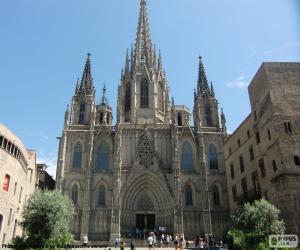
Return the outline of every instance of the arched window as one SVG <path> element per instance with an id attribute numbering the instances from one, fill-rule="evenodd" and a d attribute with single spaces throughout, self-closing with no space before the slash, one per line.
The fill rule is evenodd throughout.
<path id="1" fill-rule="evenodd" d="M 80 142 L 77 142 L 77 143 L 74 148 L 73 157 L 73 168 L 77 169 L 81 167 L 82 157 L 82 146 Z"/>
<path id="2" fill-rule="evenodd" d="M 216 146 L 212 144 L 210 144 L 209 149 L 209 165 L 210 169 L 218 169 L 218 155 Z"/>
<path id="3" fill-rule="evenodd" d="M 4 215 L 0 214 L 0 234 L 1 232 L 3 221 L 3 216 Z"/>
<path id="4" fill-rule="evenodd" d="M 101 171 L 105 171 L 108 170 L 109 164 L 109 151 L 107 143 L 103 142 L 98 148 L 97 150 L 96 163 L 96 169 Z"/>
<path id="5" fill-rule="evenodd" d="M 209 104 L 208 103 L 205 107 L 205 114 L 206 118 L 207 126 L 212 126 L 211 113 L 211 109 Z"/>
<path id="6" fill-rule="evenodd" d="M 140 89 L 140 107 L 143 108 L 148 108 L 149 106 L 149 86 L 148 82 L 145 78 L 143 79 L 142 79 L 140 87 L 141 91 Z"/>
<path id="7" fill-rule="evenodd" d="M 110 117 L 110 116 L 107 112 L 106 117 L 106 124 L 109 125 Z"/>
<path id="8" fill-rule="evenodd" d="M 131 84 L 129 81 L 126 86 L 125 93 L 125 112 L 129 111 L 131 108 Z"/>
<path id="9" fill-rule="evenodd" d="M 162 82 L 159 82 L 158 87 L 158 106 L 160 110 L 164 112 L 164 92 Z"/>
<path id="10" fill-rule="evenodd" d="M 9 190 L 10 179 L 10 175 L 6 174 L 4 178 L 3 186 L 3 190 L 8 192 Z"/>
<path id="11" fill-rule="evenodd" d="M 177 118 L 177 122 L 178 126 L 182 126 L 182 117 L 181 113 L 178 113 Z"/>
<path id="12" fill-rule="evenodd" d="M 85 103 L 83 102 L 81 102 L 79 112 L 79 118 L 78 122 L 79 124 L 83 124 L 84 122 L 85 105 Z"/>
<path id="13" fill-rule="evenodd" d="M 193 205 L 193 201 L 192 190 L 190 186 L 188 186 L 190 185 L 186 186 L 185 192 L 185 196 L 186 206 L 191 206 Z"/>
<path id="14" fill-rule="evenodd" d="M 184 172 L 192 172 L 194 167 L 193 166 L 193 153 L 191 145 L 187 142 L 186 142 L 182 145 L 181 154 L 181 170 Z"/>
<path id="15" fill-rule="evenodd" d="M 300 166 L 300 157 L 297 155 L 294 156 L 294 161 L 295 165 Z"/>
<path id="16" fill-rule="evenodd" d="M 103 124 L 103 118 L 104 116 L 102 111 L 100 114 L 100 116 L 99 120 L 100 124 Z"/>
<path id="17" fill-rule="evenodd" d="M 106 187 L 102 186 L 99 188 L 98 195 L 98 206 L 104 207 L 105 205 L 105 188 Z"/>
<path id="18" fill-rule="evenodd" d="M 214 186 L 213 191 L 213 202 L 214 206 L 218 206 L 220 205 L 220 201 L 219 190 L 217 186 Z"/>
<path id="19" fill-rule="evenodd" d="M 74 184 L 72 188 L 71 197 L 72 200 L 74 205 L 77 205 L 78 203 L 78 191 L 79 193 L 78 185 L 76 184 Z"/>

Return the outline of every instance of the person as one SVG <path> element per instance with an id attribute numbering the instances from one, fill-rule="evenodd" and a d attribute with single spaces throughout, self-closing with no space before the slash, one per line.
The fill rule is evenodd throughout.
<path id="1" fill-rule="evenodd" d="M 168 247 L 170 240 L 170 235 L 167 235 L 166 238 L 166 247 Z"/>
<path id="2" fill-rule="evenodd" d="M 83 239 L 83 246 L 87 246 L 88 244 L 88 239 L 87 234 L 84 234 Z"/>
<path id="3" fill-rule="evenodd" d="M 125 242 L 122 240 L 120 243 L 120 250 L 124 250 L 125 246 L 126 246 Z"/>
<path id="4" fill-rule="evenodd" d="M 148 238 L 147 241 L 149 249 L 150 250 L 153 248 L 153 243 L 154 239 L 152 233 L 150 233 Z"/>
<path id="5" fill-rule="evenodd" d="M 179 239 L 179 246 L 180 250 L 182 250 L 184 246 L 185 242 L 183 233 L 181 233 Z"/>
<path id="6" fill-rule="evenodd" d="M 136 244 L 134 240 L 132 238 L 130 245 L 130 249 L 132 250 L 136 250 Z"/>
<path id="7" fill-rule="evenodd" d="M 115 248 L 118 248 L 119 246 L 119 242 L 120 244 L 118 236 L 115 240 Z"/>
<path id="8" fill-rule="evenodd" d="M 174 244 L 175 250 L 179 249 L 178 248 L 179 241 L 179 237 L 177 233 L 174 235 Z"/>

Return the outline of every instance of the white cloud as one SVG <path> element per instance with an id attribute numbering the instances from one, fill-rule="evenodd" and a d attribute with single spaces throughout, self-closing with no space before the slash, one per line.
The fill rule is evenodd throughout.
<path id="1" fill-rule="evenodd" d="M 276 51 L 272 50 L 268 50 L 264 52 L 264 55 L 269 55 L 274 53 Z"/>
<path id="2" fill-rule="evenodd" d="M 232 88 L 236 88 L 241 89 L 247 86 L 248 83 L 245 81 L 245 77 L 246 76 L 242 75 L 240 76 L 236 79 L 232 81 L 229 81 L 226 85 L 227 87 Z"/>

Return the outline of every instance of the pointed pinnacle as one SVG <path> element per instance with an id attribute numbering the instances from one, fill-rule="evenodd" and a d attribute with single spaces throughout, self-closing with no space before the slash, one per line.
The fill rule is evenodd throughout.
<path id="1" fill-rule="evenodd" d="M 210 87 L 210 91 L 211 97 L 215 98 L 213 97 L 215 97 L 214 89 L 212 81 Z"/>

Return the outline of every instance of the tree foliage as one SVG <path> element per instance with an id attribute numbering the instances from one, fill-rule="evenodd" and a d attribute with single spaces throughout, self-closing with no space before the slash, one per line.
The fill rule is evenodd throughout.
<path id="1" fill-rule="evenodd" d="M 37 190 L 30 198 L 25 206 L 22 214 L 23 218 L 21 224 L 26 234 L 26 238 L 24 239 L 19 238 L 15 239 L 14 243 L 16 247 L 25 245 L 29 247 L 53 248 L 60 246 L 70 244 L 73 242 L 73 237 L 69 231 L 70 222 L 73 216 L 74 212 L 73 204 L 69 198 L 62 196 L 59 192 L 47 191 L 43 191 Z"/>
<path id="2" fill-rule="evenodd" d="M 228 235 L 232 242 L 235 249 L 245 250 L 252 249 L 269 249 L 268 246 L 269 234 L 283 234 L 285 230 L 283 221 L 279 219 L 279 215 L 280 211 L 273 205 L 267 201 L 263 199 L 260 200 L 254 201 L 254 204 L 247 203 L 242 207 L 234 214 L 232 216 L 233 228 L 229 230 Z"/>

